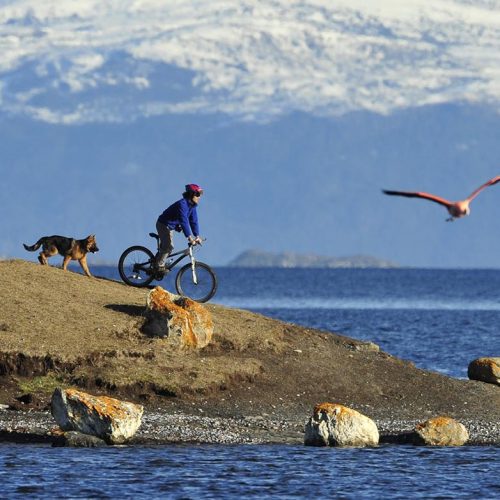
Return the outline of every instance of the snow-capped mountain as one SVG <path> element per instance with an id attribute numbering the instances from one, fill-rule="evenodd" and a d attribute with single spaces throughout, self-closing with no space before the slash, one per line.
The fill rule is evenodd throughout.
<path id="1" fill-rule="evenodd" d="M 0 4 L 0 112 L 21 115 L 52 123 L 124 122 L 139 118 L 170 114 L 223 113 L 241 120 L 269 120 L 294 110 L 322 116 L 337 116 L 347 112 L 363 110 L 384 114 L 409 107 L 452 102 L 486 103 L 499 110 L 500 93 L 500 0 L 255 0 L 172 1 L 158 0 L 3 0 Z"/>

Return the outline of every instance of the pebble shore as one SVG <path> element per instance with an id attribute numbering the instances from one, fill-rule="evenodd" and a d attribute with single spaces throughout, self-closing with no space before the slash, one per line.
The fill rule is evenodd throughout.
<path id="1" fill-rule="evenodd" d="M 283 419 L 267 416 L 225 417 L 213 417 L 176 413 L 169 413 L 159 410 L 151 410 L 144 413 L 141 427 L 129 444 L 134 445 L 158 445 L 172 443 L 248 444 L 303 444 L 304 426 L 309 416 L 304 416 L 303 421 L 295 419 Z M 4 409 L 0 411 L 0 441 L 6 442 L 45 443 L 54 443 L 54 430 L 57 426 L 49 411 L 15 411 Z M 400 420 L 396 418 L 375 420 L 381 436 L 380 443 L 404 444 L 408 442 L 408 436 L 418 421 Z M 500 445 L 500 422 L 462 421 L 471 436 L 467 445 Z"/>

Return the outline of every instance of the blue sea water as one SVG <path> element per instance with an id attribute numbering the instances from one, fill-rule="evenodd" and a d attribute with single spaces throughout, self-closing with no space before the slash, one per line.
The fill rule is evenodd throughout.
<path id="1" fill-rule="evenodd" d="M 156 447 L 89 449 L 54 448 L 20 445 L 1 445 L 0 450 L 0 480 L 2 498 L 26 497 L 31 498 L 129 498 L 141 499 L 162 498 L 184 499 L 207 498 L 393 498 L 498 498 L 500 491 L 498 480 L 498 450 L 493 447 L 465 447 L 456 449 L 444 448 L 431 449 L 407 446 L 385 446 L 375 449 L 329 449 L 298 446 L 283 446 L 257 445 L 253 446 L 175 445 Z"/>
<path id="2" fill-rule="evenodd" d="M 70 449 L 36 445 L 1 444 L 0 452 L 0 495 L 4 498 L 27 496 L 33 498 L 114 498 L 118 497 L 151 498 L 288 498 L 325 496 L 336 498 L 500 498 L 500 447 L 424 448 L 401 445 L 385 445 L 375 449 L 323 449 L 285 445 L 174 445 L 150 447 L 120 447 L 101 449 Z M 212 302 L 250 310 L 287 321 L 378 343 L 386 352 L 414 362 L 418 367 L 443 373 L 453 377 L 467 378 L 467 364 L 479 356 L 500 356 L 500 270 L 346 269 L 255 269 L 217 268 L 220 287 Z M 118 279 L 116 269 L 111 267 L 92 268 L 95 275 Z M 173 282 L 170 276 L 162 285 L 173 291 Z"/>

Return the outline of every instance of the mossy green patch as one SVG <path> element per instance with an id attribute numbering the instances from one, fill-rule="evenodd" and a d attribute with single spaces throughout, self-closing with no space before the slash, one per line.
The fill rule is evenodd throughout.
<path id="1" fill-rule="evenodd" d="M 41 376 L 37 376 L 20 380 L 21 379 L 17 379 L 18 386 L 21 391 L 25 394 L 38 393 L 48 394 L 52 393 L 55 389 L 63 384 L 64 380 L 58 375 L 51 373 L 46 374 L 48 375 Z"/>

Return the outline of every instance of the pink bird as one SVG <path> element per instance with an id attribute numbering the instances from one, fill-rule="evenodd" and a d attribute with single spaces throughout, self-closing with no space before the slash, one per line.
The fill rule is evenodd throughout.
<path id="1" fill-rule="evenodd" d="M 478 188 L 465 199 L 461 201 L 457 201 L 453 202 L 429 193 L 421 192 L 411 192 L 401 191 L 383 190 L 384 193 L 388 195 L 394 195 L 398 196 L 422 198 L 435 202 L 446 207 L 451 217 L 445 220 L 452 221 L 456 218 L 460 218 L 470 214 L 470 202 L 485 188 L 500 182 L 500 176 L 496 176 Z"/>

